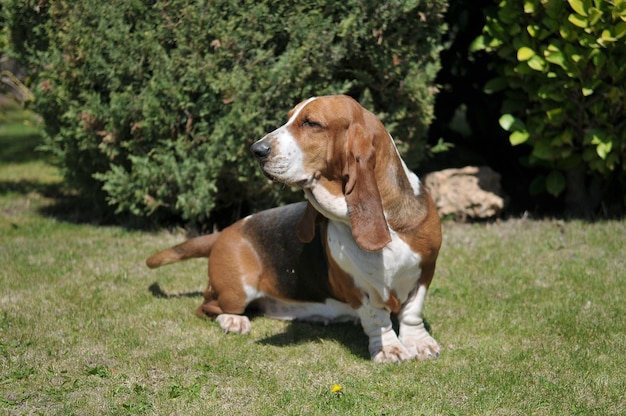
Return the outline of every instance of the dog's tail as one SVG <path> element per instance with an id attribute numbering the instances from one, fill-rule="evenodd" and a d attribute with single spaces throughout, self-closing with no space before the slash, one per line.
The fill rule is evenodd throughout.
<path id="1" fill-rule="evenodd" d="M 209 257 L 213 246 L 219 235 L 219 231 L 215 233 L 209 234 L 193 238 L 175 246 L 159 252 L 153 255 L 146 260 L 146 265 L 152 269 L 172 263 L 189 259 L 194 258 Z"/>

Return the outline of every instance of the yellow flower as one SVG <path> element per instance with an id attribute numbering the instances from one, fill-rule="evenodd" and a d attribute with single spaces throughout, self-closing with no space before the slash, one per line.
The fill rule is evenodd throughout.
<path id="1" fill-rule="evenodd" d="M 334 384 L 331 389 L 331 392 L 334 393 L 340 393 L 342 390 L 342 386 L 338 384 Z"/>

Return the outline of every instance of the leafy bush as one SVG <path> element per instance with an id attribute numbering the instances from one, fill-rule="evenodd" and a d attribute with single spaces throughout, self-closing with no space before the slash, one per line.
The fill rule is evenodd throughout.
<path id="1" fill-rule="evenodd" d="M 105 199 L 114 210 L 157 219 L 180 218 L 191 223 L 209 223 L 220 216 L 227 223 L 248 211 L 301 197 L 266 181 L 247 150 L 250 144 L 284 122 L 287 110 L 308 96 L 335 93 L 349 93 L 382 117 L 413 168 L 423 158 L 425 133 L 432 118 L 433 82 L 437 69 L 445 1 L 394 0 L 386 2 L 364 0 L 303 2 L 245 1 L 236 2 L 220 0 L 211 2 L 125 0 L 35 1 L 10 0 L 5 8 L 13 49 L 29 65 L 36 84 L 36 108 L 46 121 L 48 133 L 47 149 L 56 155 L 69 183 L 106 210 Z"/>
<path id="2" fill-rule="evenodd" d="M 501 126 L 510 132 L 510 142 L 514 145 L 527 144 L 533 147 L 529 160 L 532 165 L 548 167 L 549 172 L 546 176 L 538 177 L 534 183 L 535 190 L 544 189 L 556 197 L 565 191 L 570 212 L 589 215 L 612 186 L 618 183 L 622 199 L 626 179 L 624 159 L 626 155 L 626 107 L 624 99 L 626 95 L 626 0 L 582 0 L 505 0 L 500 3 L 496 13 L 488 17 L 484 32 L 484 48 L 495 53 L 505 62 L 499 67 L 500 76 L 487 84 L 486 89 L 493 91 L 505 90 L 506 98 L 502 106 Z"/>

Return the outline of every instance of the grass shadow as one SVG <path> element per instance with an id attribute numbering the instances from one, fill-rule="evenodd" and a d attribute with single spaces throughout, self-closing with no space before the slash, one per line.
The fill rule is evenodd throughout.
<path id="1" fill-rule="evenodd" d="M 110 215 L 98 209 L 96 204 L 92 203 L 76 193 L 71 191 L 61 182 L 50 182 L 27 179 L 17 180 L 0 180 L 0 196 L 10 194 L 28 195 L 34 193 L 38 194 L 49 200 L 34 209 L 41 216 L 72 224 L 86 224 L 104 226 L 119 226 L 131 230 L 152 230 L 157 226 L 150 221 L 129 215 L 119 216 Z"/>
<path id="2" fill-rule="evenodd" d="M 298 321 L 291 321 L 284 332 L 272 335 L 258 341 L 259 344 L 281 347 L 296 344 L 316 342 L 323 340 L 333 340 L 347 347 L 356 356 L 368 360 L 370 359 L 368 348 L 368 340 L 362 328 L 359 324 L 347 323 L 337 323 L 328 325 Z"/>
<path id="3" fill-rule="evenodd" d="M 163 290 L 157 282 L 150 285 L 148 289 L 152 295 L 156 298 L 165 299 L 188 298 L 202 297 L 203 293 L 199 291 L 186 292 L 180 293 L 168 293 Z"/>
<path id="4" fill-rule="evenodd" d="M 7 134 L 4 129 L 0 129 L 0 159 L 0 163 L 21 163 L 36 160 L 41 160 L 43 155 L 37 151 L 33 151 L 32 149 L 36 149 L 41 143 L 42 139 L 39 133 L 34 131 L 31 133 L 22 134 L 17 137 L 13 133 Z"/>
<path id="5" fill-rule="evenodd" d="M 15 193 L 25 195 L 36 193 L 50 200 L 50 201 L 36 208 L 37 213 L 45 217 L 53 218 L 62 221 L 76 224 L 80 224 L 84 223 L 88 224 L 101 223 L 100 221 L 95 221 L 94 218 L 100 218 L 90 205 L 82 198 L 67 190 L 63 183 L 59 182 L 49 182 L 25 179 L 11 180 L 0 181 L 0 195 L 5 195 L 11 193 Z"/>
<path id="6" fill-rule="evenodd" d="M 53 197 L 52 203 L 42 207 L 38 210 L 41 215 L 45 217 L 53 218 L 60 221 L 75 224 L 107 225 L 95 208 L 91 205 L 83 198 L 66 190 L 62 190 Z"/>
<path id="7" fill-rule="evenodd" d="M 61 196 L 62 192 L 60 184 L 54 183 L 49 183 L 38 181 L 22 179 L 23 180 L 4 181 L 0 181 L 0 195 L 5 195 L 11 193 L 16 193 L 24 195 L 32 193 L 38 193 L 45 197 L 55 199 Z"/>
<path id="8" fill-rule="evenodd" d="M 18 108 L 10 106 L 0 106 L 0 109 L 3 113 L 0 119 L 0 163 L 22 163 L 42 159 L 43 154 L 36 150 L 43 142 L 42 132 L 40 127 L 36 123 L 32 121 L 33 115 Z"/>

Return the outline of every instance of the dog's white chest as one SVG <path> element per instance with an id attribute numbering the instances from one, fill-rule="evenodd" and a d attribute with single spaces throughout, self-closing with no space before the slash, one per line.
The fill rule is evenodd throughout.
<path id="1" fill-rule="evenodd" d="M 421 258 L 418 253 L 413 252 L 410 248 L 394 231 L 390 229 L 392 241 L 380 251 L 370 252 L 361 249 L 354 240 L 350 227 L 343 223 L 329 220 L 328 226 L 327 241 L 333 258 L 342 269 L 353 277 L 355 284 L 369 296 L 373 304 L 382 307 L 389 298 L 390 292 L 394 292 L 400 302 L 404 303 L 413 289 L 414 289 L 421 272 L 420 265 Z"/>

